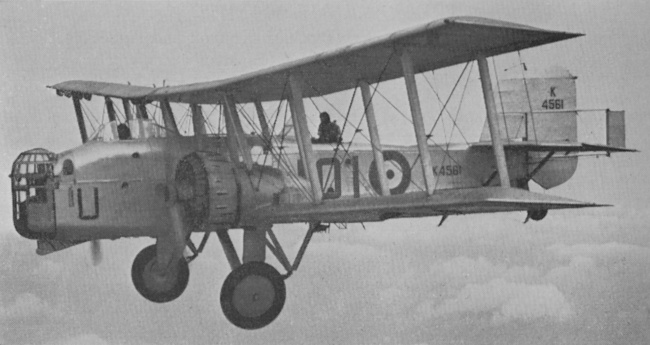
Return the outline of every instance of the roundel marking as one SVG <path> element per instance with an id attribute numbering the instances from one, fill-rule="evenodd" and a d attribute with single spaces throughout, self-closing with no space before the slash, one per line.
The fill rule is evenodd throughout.
<path id="1" fill-rule="evenodd" d="M 408 161 L 400 152 L 390 150 L 388 151 L 383 151 L 384 165 L 389 188 L 391 195 L 402 194 L 406 191 L 411 181 L 411 169 Z M 369 168 L 369 179 L 373 188 L 377 193 L 381 194 L 381 187 L 378 174 L 376 162 L 373 160 Z"/>

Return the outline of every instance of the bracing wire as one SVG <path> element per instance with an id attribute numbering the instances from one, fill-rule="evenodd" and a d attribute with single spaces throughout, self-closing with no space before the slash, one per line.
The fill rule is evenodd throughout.
<path id="1" fill-rule="evenodd" d="M 211 133 L 216 135 L 218 131 L 219 130 L 215 131 L 214 125 L 210 122 L 210 118 L 213 114 L 218 106 L 219 105 L 215 104 L 210 112 L 207 116 L 204 116 L 204 123 L 207 127 L 207 131 L 208 129 Z"/>
<path id="2" fill-rule="evenodd" d="M 99 127 L 100 123 L 95 116 L 91 110 L 87 107 L 85 103 L 80 100 L 80 104 L 82 108 L 82 112 L 85 116 L 93 131 L 93 132 L 96 131 L 96 128 L 90 120 L 91 120 L 90 116 L 92 116 L 92 118 Z"/>
<path id="3" fill-rule="evenodd" d="M 358 85 L 354 89 L 351 101 L 348 108 L 347 114 L 344 116 L 324 95 L 312 85 L 309 86 L 329 105 L 342 117 L 344 118 L 344 130 L 349 121 L 348 120 Z M 357 126 L 351 125 L 355 130 L 349 143 L 347 148 L 341 145 L 344 150 L 344 157 L 352 157 L 349 151 L 355 137 L 358 133 L 368 141 L 371 142 L 369 138 L 365 134 L 361 133 L 360 127 L 366 113 L 365 105 L 364 107 L 364 112 Z M 393 51 L 387 60 L 377 80 L 378 83 L 382 78 L 393 57 L 395 52 Z M 368 182 L 365 176 L 361 174 L 361 177 L 364 181 L 364 187 L 368 192 L 373 193 L 375 192 L 373 188 L 368 188 L 367 186 Z M 340 144 L 338 141 L 335 149 L 334 158 L 336 155 Z M 371 97 L 371 102 L 377 90 L 375 87 Z M 316 109 L 319 110 L 314 101 L 310 98 Z M 332 164 L 330 167 L 330 173 L 333 168 Z M 328 175 L 328 181 L 329 179 L 329 173 Z"/>
<path id="4" fill-rule="evenodd" d="M 460 114 L 461 109 L 469 82 L 471 77 L 471 74 L 473 70 L 473 61 L 467 74 L 467 75 L 461 96 L 459 101 L 459 105 L 454 119 L 453 118 L 455 124 Z M 450 142 L 447 142 L 447 145 L 445 151 L 448 155 L 443 158 L 443 166 L 447 157 L 451 158 L 456 164 L 460 165 L 449 153 Z M 436 182 L 434 186 L 434 190 L 437 189 L 438 184 L 440 179 L 436 179 Z M 459 132 L 462 135 L 461 129 L 457 126 L 452 128 L 452 132 L 451 135 L 453 135 L 454 128 L 458 128 Z M 465 139 L 465 143 L 469 145 L 469 142 Z"/>
<path id="5" fill-rule="evenodd" d="M 500 87 L 500 83 L 498 75 L 497 68 L 494 57 L 492 57 L 493 68 L 497 85 L 497 93 L 498 93 L 501 106 L 501 111 L 504 123 L 505 132 L 507 141 L 510 142 L 510 137 L 508 131 L 508 127 L 507 120 L 504 107 L 501 90 Z"/>
<path id="6" fill-rule="evenodd" d="M 437 96 L 438 100 L 443 106 L 427 137 L 430 139 L 438 121 L 441 117 L 444 111 L 446 112 L 453 123 L 454 127 L 456 127 L 466 143 L 468 142 L 457 124 L 456 119 L 453 118 L 449 112 L 447 107 L 449 102 L 450 102 L 451 98 L 454 93 L 468 66 L 473 66 L 473 62 L 467 62 L 460 74 L 447 99 L 443 104 L 438 94 L 433 87 L 433 86 L 425 76 L 425 80 L 429 86 Z M 462 98 L 461 101 L 462 104 Z"/>
<path id="7" fill-rule="evenodd" d="M 239 111 L 243 116 L 242 116 L 256 133 L 259 133 L 261 132 L 261 129 L 252 120 L 250 115 L 248 113 L 243 106 L 240 106 Z M 304 194 L 308 196 L 310 195 L 308 190 L 298 179 L 294 179 L 294 181 L 299 187 Z M 291 169 L 291 165 L 287 162 L 283 162 L 287 164 L 285 164 L 285 168 L 289 171 L 290 175 L 293 174 L 293 170 Z M 258 136 L 263 137 L 261 134 L 258 134 Z"/>
<path id="8" fill-rule="evenodd" d="M 523 79 L 526 92 L 527 99 L 529 107 L 531 120 L 532 123 L 533 133 L 535 137 L 535 142 L 538 143 L 538 140 L 536 132 L 535 122 L 535 118 L 533 112 L 532 102 L 530 96 L 528 88 L 527 81 L 525 74 L 525 65 L 523 64 L 520 51 L 518 51 L 518 55 L 522 74 Z"/>

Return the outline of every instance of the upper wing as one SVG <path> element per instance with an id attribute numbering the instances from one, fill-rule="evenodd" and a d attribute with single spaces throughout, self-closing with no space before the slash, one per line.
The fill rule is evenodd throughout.
<path id="1" fill-rule="evenodd" d="M 491 56 L 519 50 L 579 36 L 580 34 L 544 30 L 524 25 L 476 17 L 453 17 L 357 44 L 229 79 L 161 88 L 151 88 L 105 83 L 81 81 L 70 81 L 51 86 L 57 90 L 127 98 L 143 98 L 147 100 L 167 99 L 172 102 L 207 104 L 219 102 L 219 92 L 229 92 L 240 103 L 278 100 L 287 98 L 284 90 L 290 73 L 300 74 L 306 85 L 302 87 L 304 97 L 324 95 L 356 87 L 359 80 L 375 83 L 400 77 L 403 73 L 398 51 L 407 48 L 411 53 L 416 73 L 432 70 L 474 60 L 479 52 Z"/>
<path id="2" fill-rule="evenodd" d="M 277 223 L 308 222 L 343 223 L 352 222 L 379 221 L 391 218 L 479 213 L 572 208 L 606 206 L 592 203 L 588 203 L 555 196 L 531 192 L 522 189 L 493 187 L 440 190 L 428 196 L 423 192 L 368 198 L 325 200 L 320 204 L 300 204 L 273 206 L 258 210 L 259 221 Z"/>
<path id="3" fill-rule="evenodd" d="M 137 86 L 113 83 L 90 81 L 73 80 L 60 83 L 49 87 L 57 90 L 57 94 L 62 95 L 70 96 L 71 93 L 77 93 L 85 96 L 92 95 L 106 96 L 111 97 L 127 99 L 144 99 L 157 89 L 151 87 Z"/>

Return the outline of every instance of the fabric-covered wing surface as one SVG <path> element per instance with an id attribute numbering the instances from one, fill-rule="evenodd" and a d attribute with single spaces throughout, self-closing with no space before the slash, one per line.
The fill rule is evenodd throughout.
<path id="1" fill-rule="evenodd" d="M 58 94 L 69 96 L 74 93 L 82 95 L 95 95 L 137 100 L 139 99 L 143 99 L 154 91 L 156 88 L 149 87 L 128 85 L 113 83 L 77 80 L 73 80 L 57 84 L 49 87 L 57 90 Z"/>
<path id="2" fill-rule="evenodd" d="M 218 103 L 220 92 L 229 92 L 240 103 L 286 99 L 285 87 L 290 73 L 300 75 L 305 84 L 302 89 L 304 97 L 323 95 L 354 88 L 359 80 L 375 83 L 401 77 L 403 73 L 398 52 L 408 48 L 412 57 L 416 73 L 445 67 L 473 60 L 479 52 L 491 56 L 519 50 L 579 36 L 579 34 L 545 30 L 519 24 L 475 17 L 455 17 L 433 22 L 428 24 L 336 50 L 224 80 L 160 88 L 151 88 L 122 85 L 122 89 L 113 87 L 120 84 L 103 83 L 115 94 L 108 94 L 99 89 L 98 82 L 73 81 L 57 84 L 52 87 L 62 91 L 87 93 L 126 98 L 143 98 L 147 100 L 167 99 L 172 102 L 207 104 Z"/>
<path id="3" fill-rule="evenodd" d="M 540 209 L 559 209 L 606 206 L 549 195 L 531 192 L 522 189 L 494 187 L 439 190 L 428 196 L 424 192 L 420 192 L 381 197 L 334 200 L 325 200 L 321 205 L 301 204 L 271 206 L 259 210 L 258 215 L 260 221 L 266 221 L 274 223 L 309 222 L 339 223 L 352 222 L 379 221 L 391 218 L 463 214 L 495 212 L 522 211 Z"/>
<path id="4" fill-rule="evenodd" d="M 507 150 L 518 150 L 530 152 L 549 152 L 553 151 L 558 152 L 637 152 L 637 150 L 611 146 L 596 144 L 592 144 L 576 142 L 545 142 L 523 141 L 516 142 L 510 142 L 504 143 L 504 148 Z M 471 144 L 470 148 L 481 148 L 492 149 L 492 142 L 478 142 Z"/>

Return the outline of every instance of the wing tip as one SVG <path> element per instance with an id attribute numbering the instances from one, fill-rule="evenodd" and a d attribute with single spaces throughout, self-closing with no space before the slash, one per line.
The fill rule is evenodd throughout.
<path id="1" fill-rule="evenodd" d="M 563 36 L 561 40 L 585 36 L 585 33 L 577 33 L 562 31 L 548 30 L 528 25 L 512 22 L 476 16 L 455 16 L 451 17 L 448 17 L 442 20 L 443 23 L 448 25 L 452 24 L 488 26 L 495 27 L 500 27 L 510 29 L 537 31 L 551 33 Z"/>

